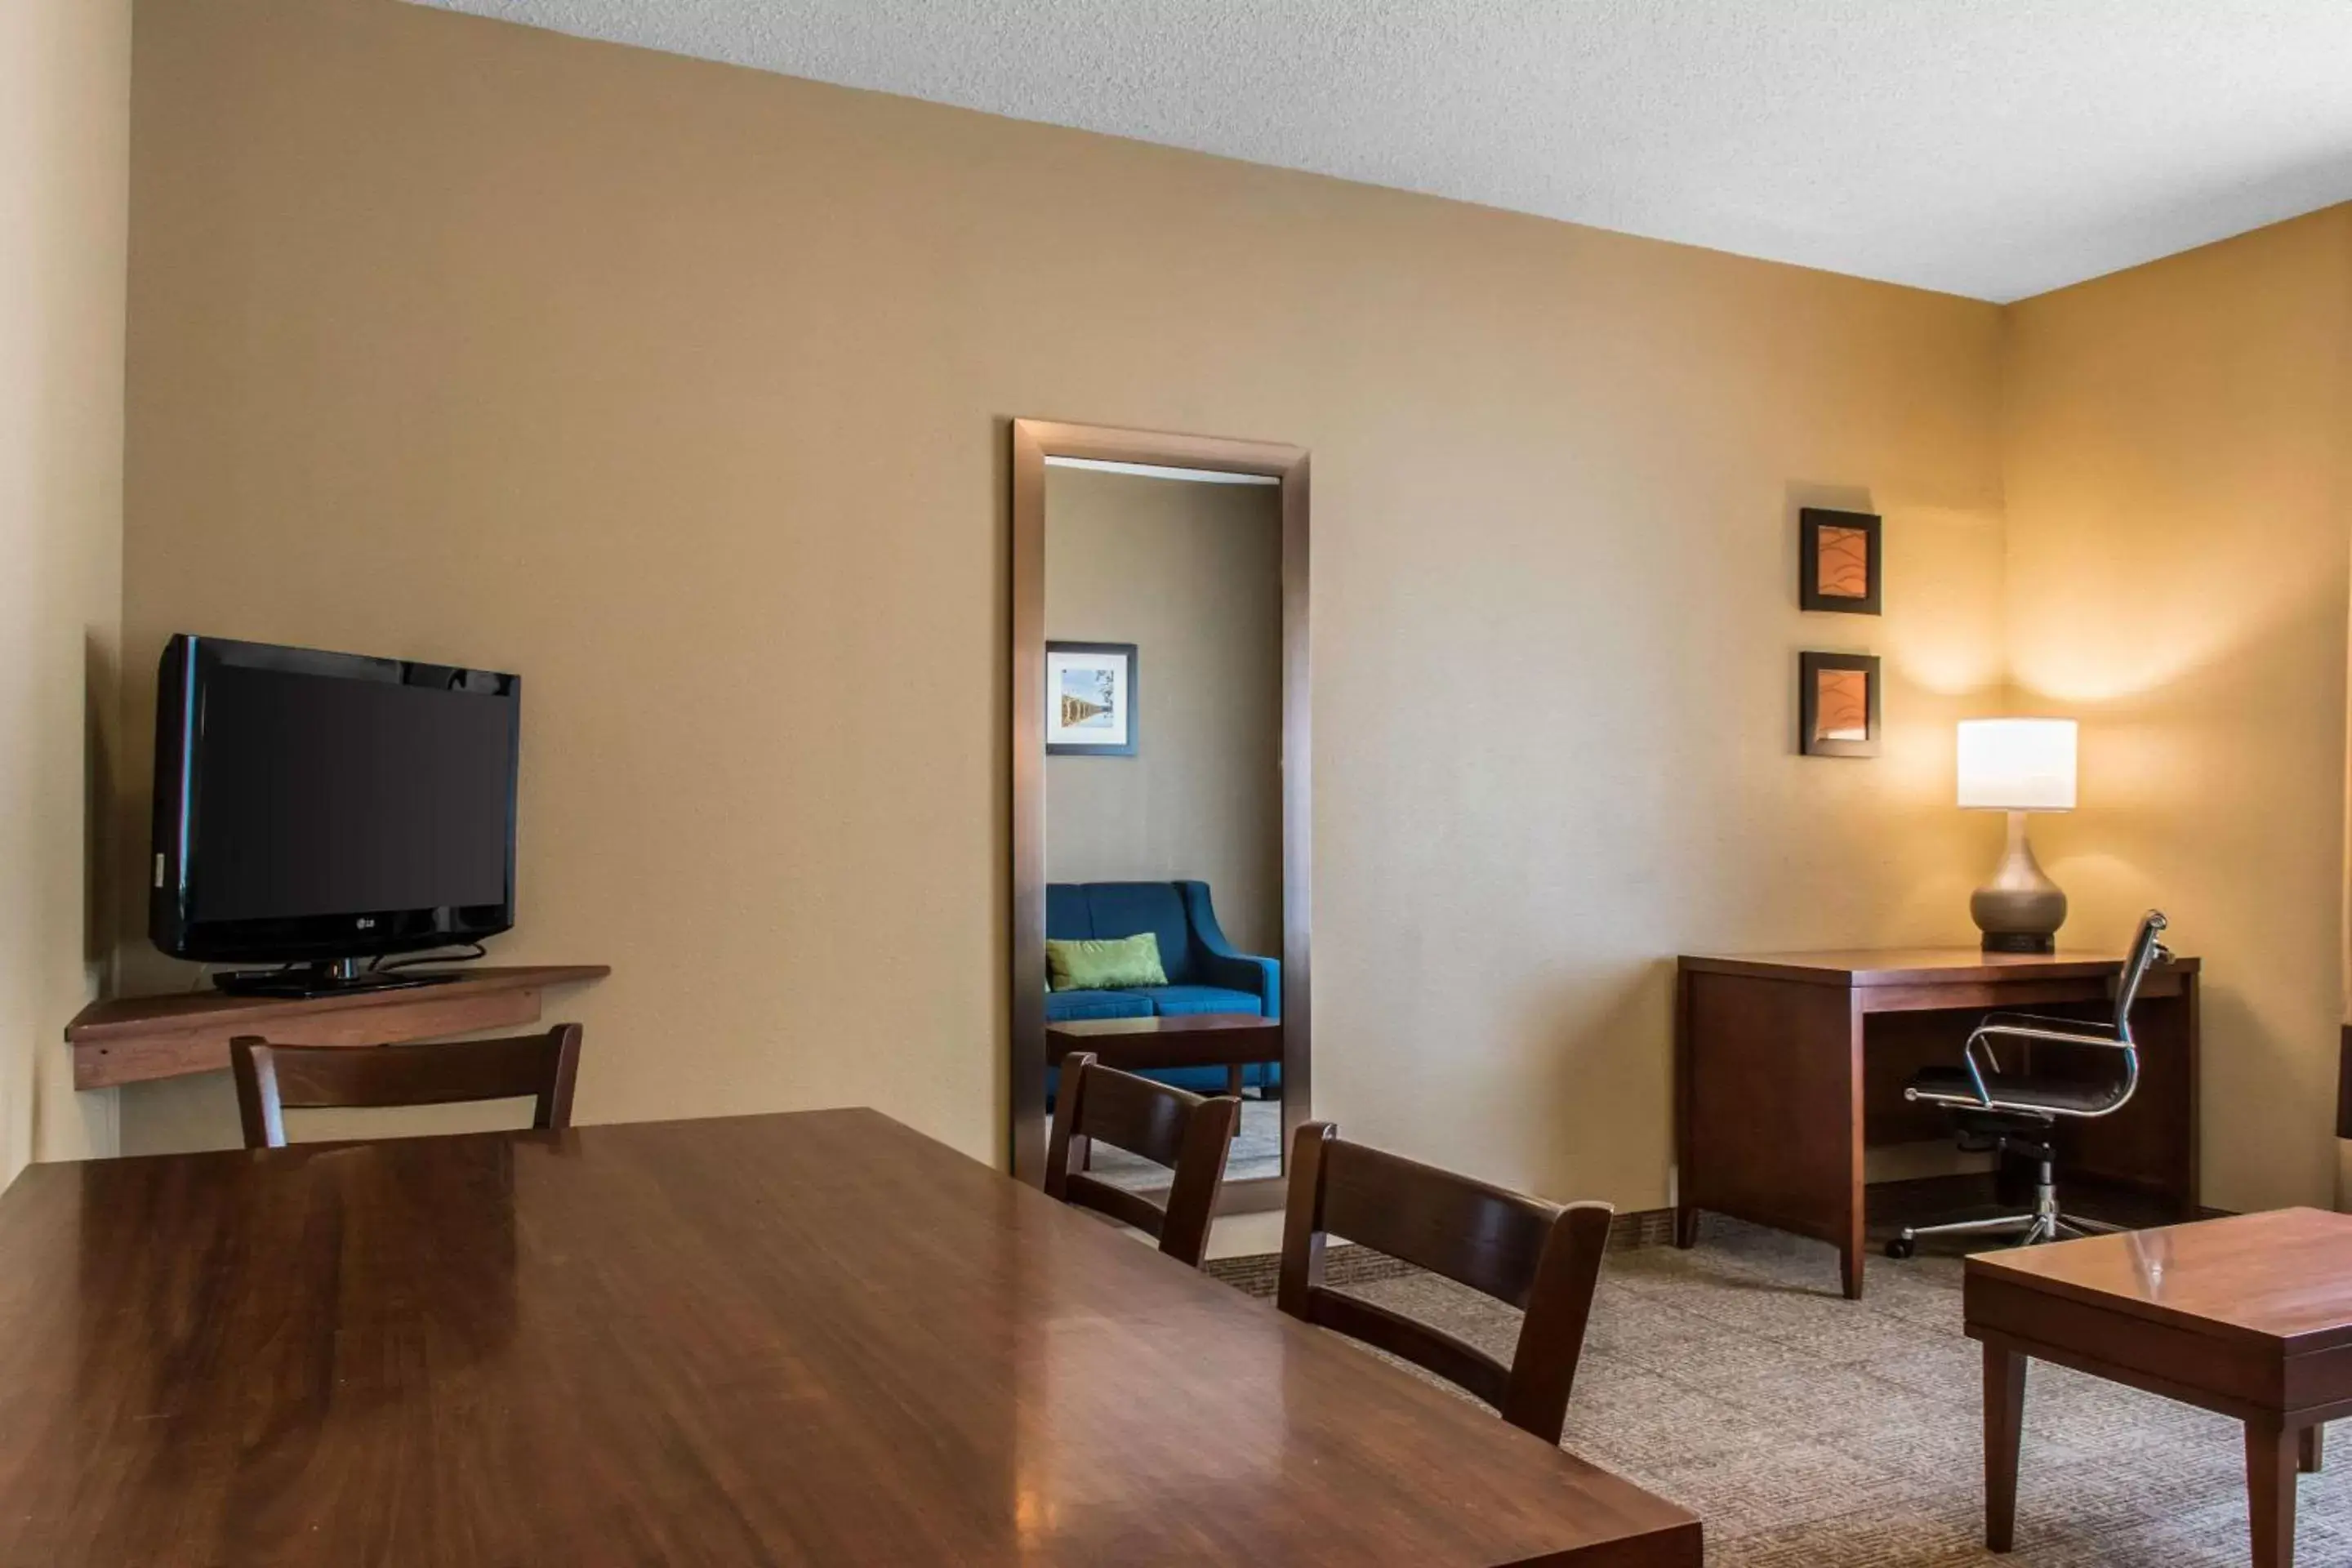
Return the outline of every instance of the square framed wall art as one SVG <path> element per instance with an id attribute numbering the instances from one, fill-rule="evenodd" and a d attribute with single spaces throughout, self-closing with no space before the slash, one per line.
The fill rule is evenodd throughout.
<path id="1" fill-rule="evenodd" d="M 1800 655 L 1800 751 L 1807 756 L 1872 757 L 1879 753 L 1881 725 L 1881 660 L 1877 656 L 1807 651 Z"/>
<path id="2" fill-rule="evenodd" d="M 1049 642 L 1045 646 L 1045 750 L 1049 756 L 1135 756 L 1139 731 L 1137 709 L 1137 645 Z"/>
<path id="3" fill-rule="evenodd" d="M 1875 615 L 1882 614 L 1883 560 L 1881 518 L 1873 514 L 1806 508 L 1801 510 L 1800 571 L 1800 604 L 1803 610 Z"/>

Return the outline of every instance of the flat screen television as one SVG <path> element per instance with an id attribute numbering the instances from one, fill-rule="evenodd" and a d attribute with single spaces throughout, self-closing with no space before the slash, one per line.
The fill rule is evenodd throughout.
<path id="1" fill-rule="evenodd" d="M 305 992 L 390 983 L 364 963 L 389 954 L 478 942 L 512 927 L 520 679 L 515 675 L 180 634 L 172 637 L 161 659 L 157 707 L 150 932 L 160 950 L 185 960 L 285 965 L 285 975 L 218 977 L 230 989 Z"/>

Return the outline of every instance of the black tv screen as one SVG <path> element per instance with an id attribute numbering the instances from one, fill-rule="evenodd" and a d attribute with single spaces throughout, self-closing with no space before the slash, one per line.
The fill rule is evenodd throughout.
<path id="1" fill-rule="evenodd" d="M 182 635 L 167 645 L 159 675 L 151 936 L 172 955 L 216 962 L 297 962 L 365 956 L 476 941 L 513 924 L 515 789 L 519 747 L 520 679 L 509 674 Z"/>

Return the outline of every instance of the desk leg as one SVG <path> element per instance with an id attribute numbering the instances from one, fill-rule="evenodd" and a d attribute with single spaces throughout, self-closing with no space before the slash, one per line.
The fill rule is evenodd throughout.
<path id="1" fill-rule="evenodd" d="M 2324 1424 L 2315 1423 L 2302 1429 L 2298 1468 L 2301 1473 L 2319 1474 L 2324 1468 Z"/>
<path id="2" fill-rule="evenodd" d="M 1865 1252 L 1863 1217 L 1858 1212 L 1850 1222 L 1851 1234 L 1841 1247 L 1841 1273 L 1843 1296 L 1847 1300 L 1859 1300 L 1864 1294 L 1864 1271 Z"/>
<path id="3" fill-rule="evenodd" d="M 1689 972 L 1678 966 L 1675 1014 L 1674 1056 L 1675 1208 L 1673 1240 L 1678 1249 L 1688 1250 L 1696 1247 L 1698 1234 L 1698 1209 L 1687 1200 L 1693 1189 L 1696 1156 L 1692 1119 L 1694 1063 L 1692 1003 Z"/>
<path id="4" fill-rule="evenodd" d="M 2245 1439 L 2253 1568 L 2293 1568 L 2300 1435 L 2273 1417 L 2246 1423 Z"/>
<path id="5" fill-rule="evenodd" d="M 2012 1550 L 2027 1357 L 1999 1343 L 1989 1340 L 1983 1343 L 1983 1432 L 1986 1510 L 1985 1544 L 1991 1552 L 2006 1552 Z"/>

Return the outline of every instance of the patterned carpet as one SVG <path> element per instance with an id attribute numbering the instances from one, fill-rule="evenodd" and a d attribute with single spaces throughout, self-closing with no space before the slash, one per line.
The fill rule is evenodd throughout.
<path id="1" fill-rule="evenodd" d="M 1706 1523 L 1709 1568 L 1808 1568 L 2010 1563 L 2021 1568 L 2237 1568 L 2250 1561 L 2240 1426 L 2224 1419 L 2042 1363 L 2030 1373 L 2016 1552 L 2000 1558 L 1981 1549 L 1979 1350 L 1960 1333 L 1959 1263 L 1949 1258 L 1872 1262 L 1865 1300 L 1848 1304 L 1836 1294 L 1834 1256 L 1822 1246 L 1710 1216 L 1701 1247 L 1689 1254 L 1658 1247 L 1610 1256 L 1569 1416 L 1566 1447 L 1696 1510 Z M 1436 1278 L 1417 1273 L 1348 1286 L 1508 1357 L 1518 1315 Z M 2340 1442 L 2326 1474 L 2302 1479 L 2297 1562 L 2306 1565 L 2352 1563 L 2352 1442 Z"/>
<path id="2" fill-rule="evenodd" d="M 1282 1157 L 1281 1101 L 1245 1098 L 1243 1102 L 1240 1127 L 1228 1156 L 1225 1178 L 1227 1182 L 1280 1176 Z M 1172 1174 L 1168 1168 L 1105 1143 L 1094 1146 L 1091 1171 L 1109 1184 L 1134 1191 L 1165 1186 Z"/>

